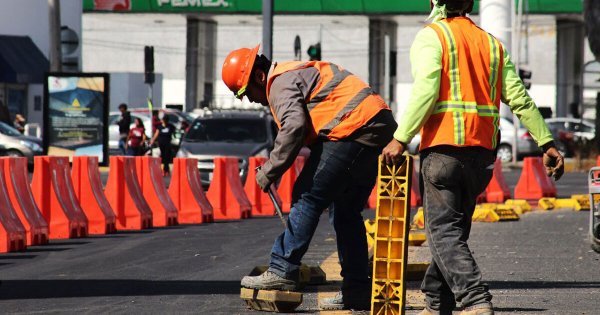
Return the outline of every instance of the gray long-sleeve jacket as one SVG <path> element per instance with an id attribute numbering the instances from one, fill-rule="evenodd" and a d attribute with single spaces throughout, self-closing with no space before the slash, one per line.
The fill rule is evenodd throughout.
<path id="1" fill-rule="evenodd" d="M 274 147 L 269 159 L 262 167 L 263 172 L 258 174 L 258 181 L 267 182 L 276 182 L 293 163 L 304 143 L 308 125 L 310 118 L 306 104 L 306 101 L 320 80 L 320 73 L 316 68 L 311 67 L 295 70 L 283 73 L 272 81 L 268 101 L 277 119 L 282 124 L 275 141 Z M 365 125 L 354 132 L 348 139 L 370 147 L 381 148 L 387 144 L 392 138 L 397 125 L 390 110 L 382 110 Z M 319 137 L 317 141 L 329 141 L 323 137 Z M 276 64 L 274 63 L 269 73 L 271 74 Z"/>

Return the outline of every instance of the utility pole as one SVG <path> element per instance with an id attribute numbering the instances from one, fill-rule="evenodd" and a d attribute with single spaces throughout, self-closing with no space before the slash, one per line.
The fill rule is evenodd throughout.
<path id="1" fill-rule="evenodd" d="M 50 71 L 53 72 L 58 72 L 62 71 L 62 62 L 61 43 L 60 34 L 61 30 L 60 9 L 60 0 L 48 0 L 49 23 L 49 27 L 50 47 L 49 51 Z"/>
<path id="2" fill-rule="evenodd" d="M 273 0 L 263 0 L 262 3 L 263 32 L 262 49 L 263 53 L 262 54 L 272 61 L 272 45 L 273 23 Z"/>

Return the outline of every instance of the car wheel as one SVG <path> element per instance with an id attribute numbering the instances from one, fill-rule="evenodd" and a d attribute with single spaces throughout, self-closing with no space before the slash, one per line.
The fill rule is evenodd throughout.
<path id="1" fill-rule="evenodd" d="M 498 147 L 497 152 L 497 157 L 501 162 L 505 163 L 512 162 L 513 155 L 512 152 L 512 148 L 510 145 L 502 144 Z"/>
<path id="2" fill-rule="evenodd" d="M 17 150 L 9 150 L 6 152 L 6 156 L 11 157 L 24 157 L 24 154 L 21 152 Z"/>

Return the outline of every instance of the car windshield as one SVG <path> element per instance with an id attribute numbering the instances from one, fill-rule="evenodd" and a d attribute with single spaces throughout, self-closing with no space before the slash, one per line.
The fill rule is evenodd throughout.
<path id="1" fill-rule="evenodd" d="M 265 142 L 267 137 L 266 130 L 266 125 L 264 120 L 256 119 L 206 119 L 195 121 L 186 135 L 185 140 L 194 142 L 199 141 L 224 142 L 259 143 Z"/>
<path id="2" fill-rule="evenodd" d="M 22 135 L 19 131 L 5 123 L 4 122 L 0 122 L 0 133 L 1 133 L 8 136 L 20 136 Z"/>

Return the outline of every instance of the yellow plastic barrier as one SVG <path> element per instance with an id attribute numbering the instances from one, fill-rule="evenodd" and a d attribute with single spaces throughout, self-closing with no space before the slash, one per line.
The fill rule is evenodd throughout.
<path id="1" fill-rule="evenodd" d="M 423 208 L 424 207 L 419 207 L 413 219 L 411 226 L 412 229 L 424 229 L 425 227 Z"/>
<path id="2" fill-rule="evenodd" d="M 409 224 L 410 214 L 410 198 L 413 162 L 412 157 L 406 155 L 406 159 L 402 165 L 392 167 L 383 165 L 381 159 L 379 165 L 379 176 L 377 193 L 376 224 L 373 266 L 373 284 L 371 300 L 371 314 L 404 314 L 406 288 L 404 284 L 404 277 L 407 269 Z"/>
<path id="3" fill-rule="evenodd" d="M 505 201 L 505 205 L 510 206 L 512 206 L 514 211 L 519 215 L 532 211 L 532 210 L 531 206 L 527 200 L 521 199 L 510 199 Z"/>
<path id="4" fill-rule="evenodd" d="M 575 200 L 579 203 L 579 209 L 576 209 L 576 211 L 589 211 L 590 209 L 590 196 L 586 194 L 579 194 L 575 195 L 571 195 L 571 198 Z"/>
<path id="5" fill-rule="evenodd" d="M 485 204 L 477 205 L 474 212 L 473 216 L 472 221 L 477 222 L 489 222 L 510 221 L 519 220 L 519 216 L 511 205 L 495 204 L 487 203 L 489 204 Z"/>
<path id="6" fill-rule="evenodd" d="M 556 198 L 541 198 L 540 200 L 539 198 L 538 204 L 539 208 L 546 210 L 552 210 L 555 208 L 555 204 Z"/>

